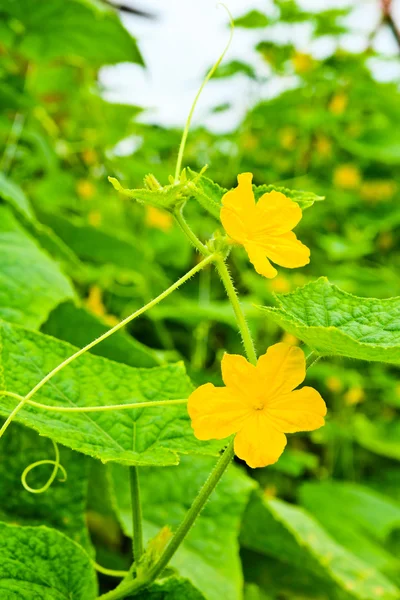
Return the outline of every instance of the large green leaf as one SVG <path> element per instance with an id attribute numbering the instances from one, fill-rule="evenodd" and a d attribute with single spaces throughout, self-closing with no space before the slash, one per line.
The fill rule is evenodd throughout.
<path id="1" fill-rule="evenodd" d="M 34 328 L 39 327 L 46 319 L 50 311 L 63 301 L 74 297 L 74 292 L 69 281 L 61 271 L 58 265 L 39 247 L 37 243 L 24 229 L 17 221 L 10 208 L 0 204 L 0 318 Z"/>
<path id="2" fill-rule="evenodd" d="M 300 500 L 302 504 L 323 526 L 336 540 L 364 561 L 379 569 L 389 572 L 399 570 L 400 562 L 391 554 L 384 544 L 389 535 L 392 531 L 400 528 L 400 506 L 388 498 L 364 486 L 346 482 L 319 482 L 304 484 L 300 489 Z"/>
<path id="3" fill-rule="evenodd" d="M 40 437 L 35 432 L 20 426 L 13 426 L 0 441 L 0 519 L 17 525 L 38 525 L 43 524 L 61 531 L 89 551 L 91 547 L 85 520 L 86 498 L 88 482 L 88 459 L 64 447 L 60 447 L 60 463 L 67 472 L 67 480 L 62 483 L 62 473 L 59 471 L 55 480 L 46 492 L 35 494 L 24 489 L 21 482 L 21 476 L 25 468 L 36 461 L 54 460 L 54 449 L 49 439 Z M 47 482 L 53 470 L 53 465 L 41 465 L 32 470 L 27 477 L 28 484 L 34 489 L 39 489 Z"/>
<path id="4" fill-rule="evenodd" d="M 240 520 L 250 492 L 255 484 L 236 467 L 231 467 L 221 481 L 197 521 L 195 526 L 178 550 L 171 563 L 183 577 L 187 577 L 202 593 L 207 600 L 219 600 L 226 597 L 232 600 L 240 600 L 243 583 L 238 552 L 238 543 L 237 538 Z M 179 525 L 201 486 L 207 478 L 215 463 L 215 459 L 183 457 L 180 466 L 165 469 L 160 473 L 153 469 L 141 469 L 140 474 L 145 536 L 148 541 L 166 524 L 175 529 Z M 129 474 L 126 468 L 114 464 L 112 472 L 117 511 L 126 534 L 132 536 L 131 503 L 129 485 Z"/>
<path id="5" fill-rule="evenodd" d="M 273 321 L 308 344 L 314 351 L 321 355 L 338 355 L 366 360 L 400 364 L 400 298 L 377 299 L 357 297 L 345 292 L 333 285 L 324 277 L 290 293 L 277 296 L 278 308 L 264 307 L 263 309 Z"/>
<path id="6" fill-rule="evenodd" d="M 197 589 L 194 586 L 189 580 L 174 576 L 154 582 L 149 588 L 135 596 L 138 600 L 205 600 L 205 598 L 201 592 Z"/>
<path id="7" fill-rule="evenodd" d="M 392 582 L 375 568 L 361 560 L 331 538 L 327 532 L 304 510 L 279 500 L 268 500 L 260 495 L 254 494 L 245 512 L 240 542 L 247 548 L 277 558 L 279 561 L 314 574 L 318 579 L 325 581 L 324 592 L 330 600 L 348 600 L 352 599 L 363 600 L 398 600 L 400 591 Z"/>
<path id="8" fill-rule="evenodd" d="M 3 600 L 95 600 L 97 593 L 96 577 L 88 556 L 80 546 L 59 532 L 44 526 L 36 527 L 27 527 L 13 526 L 0 523 L 0 595 Z"/>
<path id="9" fill-rule="evenodd" d="M 26 196 L 21 188 L 3 174 L 0 172 L 0 198 L 8 202 L 12 206 L 28 220 L 34 220 L 35 218 L 32 208 Z"/>
<path id="10" fill-rule="evenodd" d="M 222 443 L 199 441 L 194 437 L 185 405 L 84 413 L 56 413 L 26 405 L 17 415 L 17 421 L 68 447 L 106 462 L 115 461 L 124 464 L 155 465 L 170 465 L 179 463 L 178 453 L 216 454 Z M 151 369 L 137 369 L 86 353 L 60 372 L 36 394 L 35 399 L 45 404 L 63 406 L 95 406 L 185 398 L 191 393 L 192 387 L 182 363 Z M 74 347 L 51 337 L 8 324 L 0 321 L 0 388 L 24 395 L 49 372 L 76 351 Z M 16 401 L 0 395 L 0 414 L 7 416 Z"/>
<path id="11" fill-rule="evenodd" d="M 83 347 L 106 332 L 109 328 L 97 317 L 83 307 L 78 307 L 71 302 L 60 304 L 51 314 L 48 320 L 43 326 L 41 330 L 45 333 L 79 347 Z M 165 362 L 163 352 L 152 349 L 137 341 L 132 337 L 123 332 L 119 331 L 91 350 L 92 353 L 135 367 L 153 367 Z"/>
<path id="12" fill-rule="evenodd" d="M 121 62 L 132 62 L 139 63 L 143 62 L 135 41 L 123 27 L 115 11 L 110 8 L 104 3 L 85 0 L 53 0 L 49 2 L 43 2 L 39 0 L 26 0 L 22 3 L 17 0 L 0 0 L 0 11 L 20 22 L 25 30 L 18 47 L 19 52 L 36 61 L 47 61 L 59 58 L 71 58 L 88 61 L 94 65 L 111 64 Z"/>

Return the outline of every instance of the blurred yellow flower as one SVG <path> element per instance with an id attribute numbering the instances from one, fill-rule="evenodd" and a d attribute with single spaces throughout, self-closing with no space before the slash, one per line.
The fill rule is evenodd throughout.
<path id="1" fill-rule="evenodd" d="M 146 221 L 147 225 L 151 227 L 159 229 L 163 231 L 168 231 L 172 226 L 173 220 L 171 214 L 152 206 L 147 206 Z"/>
<path id="2" fill-rule="evenodd" d="M 296 72 L 296 73 L 300 74 L 305 73 L 309 71 L 313 68 L 314 62 L 313 57 L 308 54 L 300 52 L 296 52 L 292 58 L 292 63 Z"/>
<path id="3" fill-rule="evenodd" d="M 353 190 L 359 187 L 361 183 L 361 175 L 359 169 L 355 165 L 349 164 L 344 164 L 339 166 L 335 170 L 333 179 L 334 185 L 340 188 L 348 190 Z"/>
<path id="4" fill-rule="evenodd" d="M 329 104 L 329 108 L 330 112 L 334 114 L 339 116 L 343 114 L 347 108 L 348 102 L 348 97 L 345 93 L 341 92 L 334 95 Z"/>
<path id="5" fill-rule="evenodd" d="M 238 176 L 238 186 L 234 189 L 227 192 L 222 198 L 221 221 L 225 230 L 234 241 L 244 246 L 250 260 L 259 274 L 272 279 L 277 275 L 277 271 L 271 264 L 269 259 L 281 266 L 291 268 L 301 267 L 309 263 L 310 250 L 300 242 L 291 230 L 298 224 L 302 217 L 302 212 L 298 204 L 279 192 L 273 191 L 263 194 L 256 204 L 252 187 L 252 173 L 243 173 Z"/>
<path id="6" fill-rule="evenodd" d="M 83 179 L 82 179 L 77 182 L 77 184 L 76 189 L 79 196 L 84 199 L 89 199 L 93 197 L 96 191 L 96 189 L 94 185 L 91 181 Z"/>
<path id="7" fill-rule="evenodd" d="M 363 389 L 359 386 L 352 386 L 346 393 L 344 397 L 345 403 L 349 405 L 353 405 L 358 404 L 364 401 L 365 399 L 365 393 Z"/>
<path id="8" fill-rule="evenodd" d="M 381 180 L 378 179 L 374 180 L 368 180 L 363 183 L 360 189 L 360 194 L 362 198 L 369 202 L 373 203 L 381 201 L 387 201 L 391 199 L 397 191 L 397 187 L 396 182 L 389 180 Z"/>
<path id="9" fill-rule="evenodd" d="M 315 148 L 317 152 L 318 155 L 321 156 L 326 157 L 331 155 L 332 151 L 332 144 L 328 137 L 327 137 L 323 135 L 319 135 L 316 140 L 315 143 Z"/>
<path id="10" fill-rule="evenodd" d="M 190 395 L 188 402 L 188 409 L 195 435 L 200 440 L 223 439 L 235 433 L 234 449 L 237 456 L 245 461 L 252 468 L 267 466 L 276 462 L 285 448 L 287 441 L 285 433 L 292 433 L 300 431 L 311 431 L 319 428 L 325 424 L 326 405 L 318 392 L 310 387 L 304 387 L 299 390 L 294 389 L 304 380 L 306 372 L 306 363 L 303 351 L 299 348 L 281 342 L 272 346 L 258 359 L 257 366 L 252 365 L 242 356 L 225 354 L 222 361 L 222 374 L 225 387 L 217 387 L 209 383 L 201 386 Z"/>
<path id="11" fill-rule="evenodd" d="M 276 278 L 271 281 L 271 282 L 267 284 L 270 285 L 271 290 L 278 293 L 286 293 L 290 291 L 292 287 L 290 282 L 284 275 L 280 274 L 278 274 Z"/>
<path id="12" fill-rule="evenodd" d="M 294 149 L 296 142 L 296 132 L 295 128 L 291 127 L 285 127 L 279 131 L 279 137 L 280 145 L 285 149 L 290 150 Z"/>
<path id="13" fill-rule="evenodd" d="M 102 216 L 101 212 L 97 210 L 94 210 L 89 212 L 88 217 L 88 221 L 91 226 L 95 227 L 99 227 L 101 224 L 102 220 Z"/>
<path id="14" fill-rule="evenodd" d="M 334 376 L 331 376 L 326 379 L 326 384 L 329 390 L 333 392 L 340 392 L 344 386 L 339 378 Z"/>

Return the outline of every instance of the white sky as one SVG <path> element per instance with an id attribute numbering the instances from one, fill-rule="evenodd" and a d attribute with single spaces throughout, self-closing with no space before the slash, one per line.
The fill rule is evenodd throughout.
<path id="1" fill-rule="evenodd" d="M 148 20 L 128 15 L 123 17 L 124 24 L 137 39 L 146 64 L 146 70 L 136 65 L 123 64 L 103 69 L 102 81 L 106 88 L 106 97 L 111 101 L 125 102 L 147 107 L 143 121 L 180 127 L 184 124 L 195 94 L 207 70 L 215 61 L 223 49 L 229 36 L 227 12 L 213 0 L 131 0 L 132 5 L 155 14 L 156 20 Z M 232 44 L 225 59 L 226 62 L 236 59 L 251 63 L 257 70 L 261 81 L 251 82 L 241 74 L 227 80 L 213 80 L 207 85 L 196 110 L 194 121 L 205 124 L 215 131 L 225 131 L 234 127 L 252 104 L 279 91 L 279 86 L 289 86 L 295 84 L 295 79 L 279 82 L 268 80 L 269 71 L 267 66 L 254 49 L 256 42 L 265 38 L 265 30 L 236 28 Z M 357 28 L 365 29 L 375 22 L 379 13 L 379 0 L 302 0 L 302 6 L 315 9 L 346 6 L 350 3 L 358 7 L 352 20 Z M 318 44 L 311 44 L 307 26 L 299 25 L 295 30 L 296 46 L 301 50 L 321 55 L 329 52 L 331 46 L 328 40 Z M 224 0 L 235 18 L 254 8 L 263 11 L 272 4 L 272 0 Z M 387 31 L 379 41 L 379 50 L 389 53 L 398 52 L 396 44 Z M 363 42 L 363 35 L 353 34 L 342 42 L 349 50 L 357 50 Z M 216 115 L 210 115 L 210 109 L 226 102 L 232 103 L 232 108 Z M 278 27 L 273 37 L 284 43 L 288 32 Z M 400 0 L 394 0 L 398 14 L 400 19 Z M 390 67 L 386 67 L 385 73 L 390 73 Z"/>

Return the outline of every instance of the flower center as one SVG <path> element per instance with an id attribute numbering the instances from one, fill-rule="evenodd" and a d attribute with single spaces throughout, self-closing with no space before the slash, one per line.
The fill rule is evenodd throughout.
<path id="1" fill-rule="evenodd" d="M 262 410 L 264 408 L 265 402 L 263 400 L 259 399 L 258 399 L 254 402 L 253 407 L 253 409 L 256 410 Z"/>

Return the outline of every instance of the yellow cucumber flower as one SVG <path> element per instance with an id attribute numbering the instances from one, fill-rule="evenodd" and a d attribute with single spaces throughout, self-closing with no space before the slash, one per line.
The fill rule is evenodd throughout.
<path id="1" fill-rule="evenodd" d="M 299 241 L 291 230 L 298 224 L 302 217 L 302 211 L 298 204 L 279 192 L 273 191 L 263 194 L 256 204 L 252 186 L 252 173 L 243 173 L 238 176 L 238 186 L 223 196 L 220 216 L 223 227 L 229 236 L 236 242 L 244 246 L 250 260 L 259 274 L 272 279 L 277 275 L 277 270 L 271 265 L 270 260 L 283 267 L 294 268 L 303 266 L 309 263 L 310 250 Z"/>
<path id="2" fill-rule="evenodd" d="M 234 449 L 237 456 L 245 461 L 252 468 L 265 466 L 275 463 L 279 458 L 287 443 L 286 434 L 301 431 L 312 431 L 324 425 L 324 418 L 327 409 L 324 401 L 316 390 L 310 387 L 294 390 L 304 380 L 306 373 L 306 363 L 304 353 L 300 348 L 283 343 L 279 343 L 272 346 L 259 358 L 256 366 L 249 363 L 243 356 L 225 354 L 222 361 L 222 374 L 225 387 L 217 387 L 209 383 L 201 386 L 190 395 L 188 402 L 188 410 L 195 436 L 201 440 L 222 439 L 236 433 Z"/>

